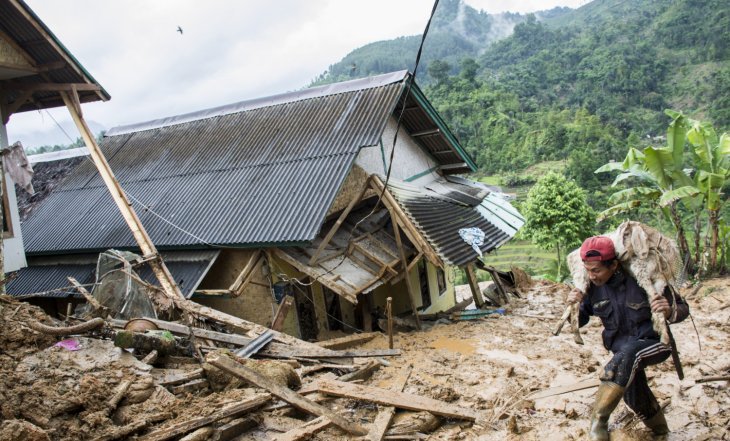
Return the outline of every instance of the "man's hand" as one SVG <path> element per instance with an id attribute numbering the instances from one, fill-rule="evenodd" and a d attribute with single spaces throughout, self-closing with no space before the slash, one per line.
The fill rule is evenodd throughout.
<path id="1" fill-rule="evenodd" d="M 671 313 L 671 307 L 668 301 L 664 296 L 658 296 L 652 300 L 650 304 L 652 312 L 657 313 L 662 313 L 667 320 L 670 317 Z"/>
<path id="2" fill-rule="evenodd" d="M 582 292 L 577 288 L 573 288 L 569 293 L 567 297 L 567 302 L 570 304 L 578 303 L 581 302 L 584 296 L 584 293 Z"/>

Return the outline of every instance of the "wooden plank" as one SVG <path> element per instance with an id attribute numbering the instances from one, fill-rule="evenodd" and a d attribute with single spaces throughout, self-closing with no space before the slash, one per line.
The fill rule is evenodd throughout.
<path id="1" fill-rule="evenodd" d="M 364 380 L 370 377 L 377 370 L 381 367 L 381 363 L 376 360 L 371 360 L 359 369 L 353 372 L 348 373 L 343 375 L 338 378 L 339 381 L 345 381 L 347 382 L 359 380 Z"/>
<path id="2" fill-rule="evenodd" d="M 359 425 L 351 422 L 323 406 L 316 403 L 306 398 L 287 388 L 275 383 L 271 380 L 263 375 L 236 362 L 230 358 L 216 354 L 207 356 L 207 362 L 223 370 L 236 377 L 244 380 L 258 387 L 265 389 L 270 392 L 275 396 L 285 401 L 298 409 L 317 416 L 323 416 L 329 419 L 333 423 L 347 432 L 356 435 L 364 435 L 368 432 Z"/>
<path id="3" fill-rule="evenodd" d="M 222 419 L 230 417 L 234 417 L 259 407 L 271 400 L 271 394 L 258 394 L 240 403 L 230 405 L 207 416 L 194 418 L 157 430 L 138 438 L 138 441 L 163 441 L 184 434 Z"/>
<path id="4" fill-rule="evenodd" d="M 338 350 L 367 342 L 381 334 L 378 332 L 371 332 L 369 333 L 359 333 L 339 338 L 316 342 L 316 344 L 324 348 L 335 350 Z"/>
<path id="5" fill-rule="evenodd" d="M 266 356 L 273 356 L 283 358 L 325 359 L 352 358 L 372 357 L 395 356 L 401 355 L 400 349 L 385 349 L 363 350 L 337 351 L 333 351 L 335 355 L 326 355 L 314 354 L 307 352 L 301 352 L 295 348 L 289 349 L 285 349 L 278 345 L 276 348 L 267 348 L 267 350 L 258 353 Z"/>
<path id="6" fill-rule="evenodd" d="M 170 392 L 176 395 L 183 393 L 190 393 L 198 391 L 209 388 L 209 383 L 207 379 L 202 378 L 196 379 L 184 384 L 170 387 Z"/>
<path id="7" fill-rule="evenodd" d="M 306 423 L 299 427 L 277 436 L 273 439 L 276 441 L 295 441 L 305 439 L 319 431 L 331 425 L 332 423 L 329 419 L 323 416 L 317 418 Z"/>
<path id="8" fill-rule="evenodd" d="M 404 271 L 404 277 L 407 288 L 409 302 L 416 322 L 416 326 L 418 330 L 422 329 L 416 306 L 415 299 L 416 293 L 407 271 L 408 265 L 400 234 L 398 223 L 395 219 L 391 210 L 391 216 L 394 220 L 392 224 L 396 241 Z"/>
<path id="9" fill-rule="evenodd" d="M 258 259 L 254 263 L 252 268 L 248 272 L 245 278 L 240 285 L 236 286 L 235 289 L 232 289 L 234 295 L 238 296 L 241 295 L 246 288 L 250 283 L 256 274 L 255 268 L 263 259 L 263 255 L 260 255 Z"/>
<path id="10" fill-rule="evenodd" d="M 477 308 L 481 308 L 485 303 L 482 296 L 477 280 L 473 263 L 469 263 L 463 267 L 467 276 L 468 283 L 476 306 Z"/>
<path id="11" fill-rule="evenodd" d="M 163 370 L 159 371 L 155 370 L 151 373 L 154 379 L 156 384 L 163 386 L 175 385 L 202 378 L 204 371 L 202 368 L 195 369 L 182 372 L 177 371 L 170 373 Z"/>
<path id="12" fill-rule="evenodd" d="M 253 338 L 243 336 L 239 334 L 230 334 L 194 327 L 189 327 L 179 323 L 171 322 L 157 319 L 145 318 L 155 323 L 161 330 L 168 330 L 179 335 L 189 336 L 191 328 L 195 337 L 231 344 L 242 346 L 246 346 L 252 342 Z M 306 343 L 305 347 L 308 353 L 317 358 L 342 358 L 337 351 L 330 350 L 319 346 L 315 344 L 298 340 L 303 343 Z M 297 345 L 291 345 L 272 342 L 259 353 L 276 357 L 278 353 L 285 353 L 288 351 L 300 351 L 302 348 Z M 115 327 L 122 329 L 127 322 L 123 320 L 113 319 L 108 321 Z M 275 338 L 284 334 L 261 327 L 263 329 L 262 333 L 268 331 L 274 332 Z M 289 338 L 297 340 L 293 337 Z M 268 353 L 269 349 L 272 353 Z"/>
<path id="13" fill-rule="evenodd" d="M 244 282 L 248 277 L 258 263 L 262 256 L 261 250 L 257 250 L 253 252 L 244 268 L 239 274 L 236 279 L 229 288 L 230 291 L 234 293 L 240 293 L 243 289 Z"/>
<path id="14" fill-rule="evenodd" d="M 373 423 L 367 436 L 367 439 L 371 441 L 382 441 L 395 413 L 396 408 L 392 406 L 385 406 L 380 410 Z M 405 373 L 397 378 L 389 389 L 399 392 L 402 392 L 406 385 L 412 371 L 412 366 L 408 366 Z"/>
<path id="15" fill-rule="evenodd" d="M 294 298 L 290 295 L 286 295 L 279 305 L 277 309 L 276 313 L 272 322 L 271 329 L 277 331 L 281 331 L 283 328 L 285 319 L 290 309 L 294 302 Z"/>
<path id="16" fill-rule="evenodd" d="M 77 290 L 79 292 L 83 295 L 86 300 L 91 306 L 95 312 L 104 313 L 108 312 L 108 308 L 105 308 L 97 299 L 93 297 L 91 293 L 83 286 L 72 276 L 68 276 L 67 279 Z"/>
<path id="17" fill-rule="evenodd" d="M 232 421 L 215 429 L 215 433 L 213 437 L 216 441 L 228 441 L 239 436 L 245 432 L 261 424 L 256 418 L 250 417 L 233 419 Z"/>
<path id="18" fill-rule="evenodd" d="M 400 392 L 396 392 L 378 388 L 332 380 L 323 380 L 318 383 L 318 391 L 330 395 L 373 402 L 378 404 L 387 405 L 409 410 L 426 411 L 446 417 L 471 421 L 476 421 L 479 416 L 475 411 L 446 403 L 426 397 Z"/>

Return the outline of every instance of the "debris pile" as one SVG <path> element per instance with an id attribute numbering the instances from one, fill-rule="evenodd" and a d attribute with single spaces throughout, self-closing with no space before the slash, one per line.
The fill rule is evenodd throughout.
<path id="1" fill-rule="evenodd" d="M 388 338 L 380 333 L 358 334 L 314 344 L 287 337 L 270 330 L 256 333 L 233 332 L 208 320 L 190 322 L 147 319 L 146 326 L 105 317 L 102 326 L 83 327 L 90 319 L 56 322 L 37 307 L 0 296 L 0 413 L 0 440 L 188 440 L 342 440 L 367 435 L 368 439 L 579 439 L 584 436 L 598 372 L 609 355 L 600 344 L 600 326 L 590 324 L 582 330 L 587 344 L 578 347 L 568 335 L 553 336 L 551 329 L 558 320 L 568 286 L 535 280 L 497 314 L 452 314 L 424 320 L 424 332 L 402 332 L 394 335 L 395 349 L 388 349 Z M 707 282 L 699 289 L 685 292 L 702 340 L 701 355 L 690 322 L 674 325 L 687 377 L 678 381 L 669 362 L 650 367 L 647 372 L 670 423 L 670 439 L 723 439 L 729 419 L 727 381 L 730 359 L 727 350 L 730 291 L 725 280 Z M 648 440 L 652 438 L 630 411 L 617 411 L 610 427 L 620 439 Z M 73 335 L 48 335 L 48 329 L 86 329 Z"/>

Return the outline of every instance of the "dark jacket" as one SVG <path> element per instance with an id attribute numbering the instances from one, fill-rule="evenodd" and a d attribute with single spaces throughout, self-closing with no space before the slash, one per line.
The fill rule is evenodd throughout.
<path id="1" fill-rule="evenodd" d="M 591 284 L 586 295 L 580 305 L 579 325 L 583 326 L 587 323 L 591 315 L 599 316 L 604 327 L 602 335 L 604 346 L 613 352 L 619 351 L 627 342 L 642 339 L 660 339 L 652 325 L 650 304 L 646 293 L 637 283 L 635 279 L 624 272 L 620 269 L 601 287 Z M 672 306 L 672 312 L 669 321 L 675 323 L 683 320 L 689 315 L 689 308 L 685 301 L 677 294 L 673 296 L 671 288 L 667 287 L 663 294 Z M 674 300 L 676 296 L 676 308 Z"/>

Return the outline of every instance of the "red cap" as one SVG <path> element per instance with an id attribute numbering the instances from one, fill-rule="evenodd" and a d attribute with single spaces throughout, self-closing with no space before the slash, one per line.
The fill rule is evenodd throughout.
<path id="1" fill-rule="evenodd" d="M 593 236 L 584 241 L 580 249 L 580 256 L 583 261 L 607 261 L 615 258 L 615 250 L 613 242 L 609 237 L 603 236 Z M 586 256 L 589 252 L 593 252 L 591 256 Z"/>

